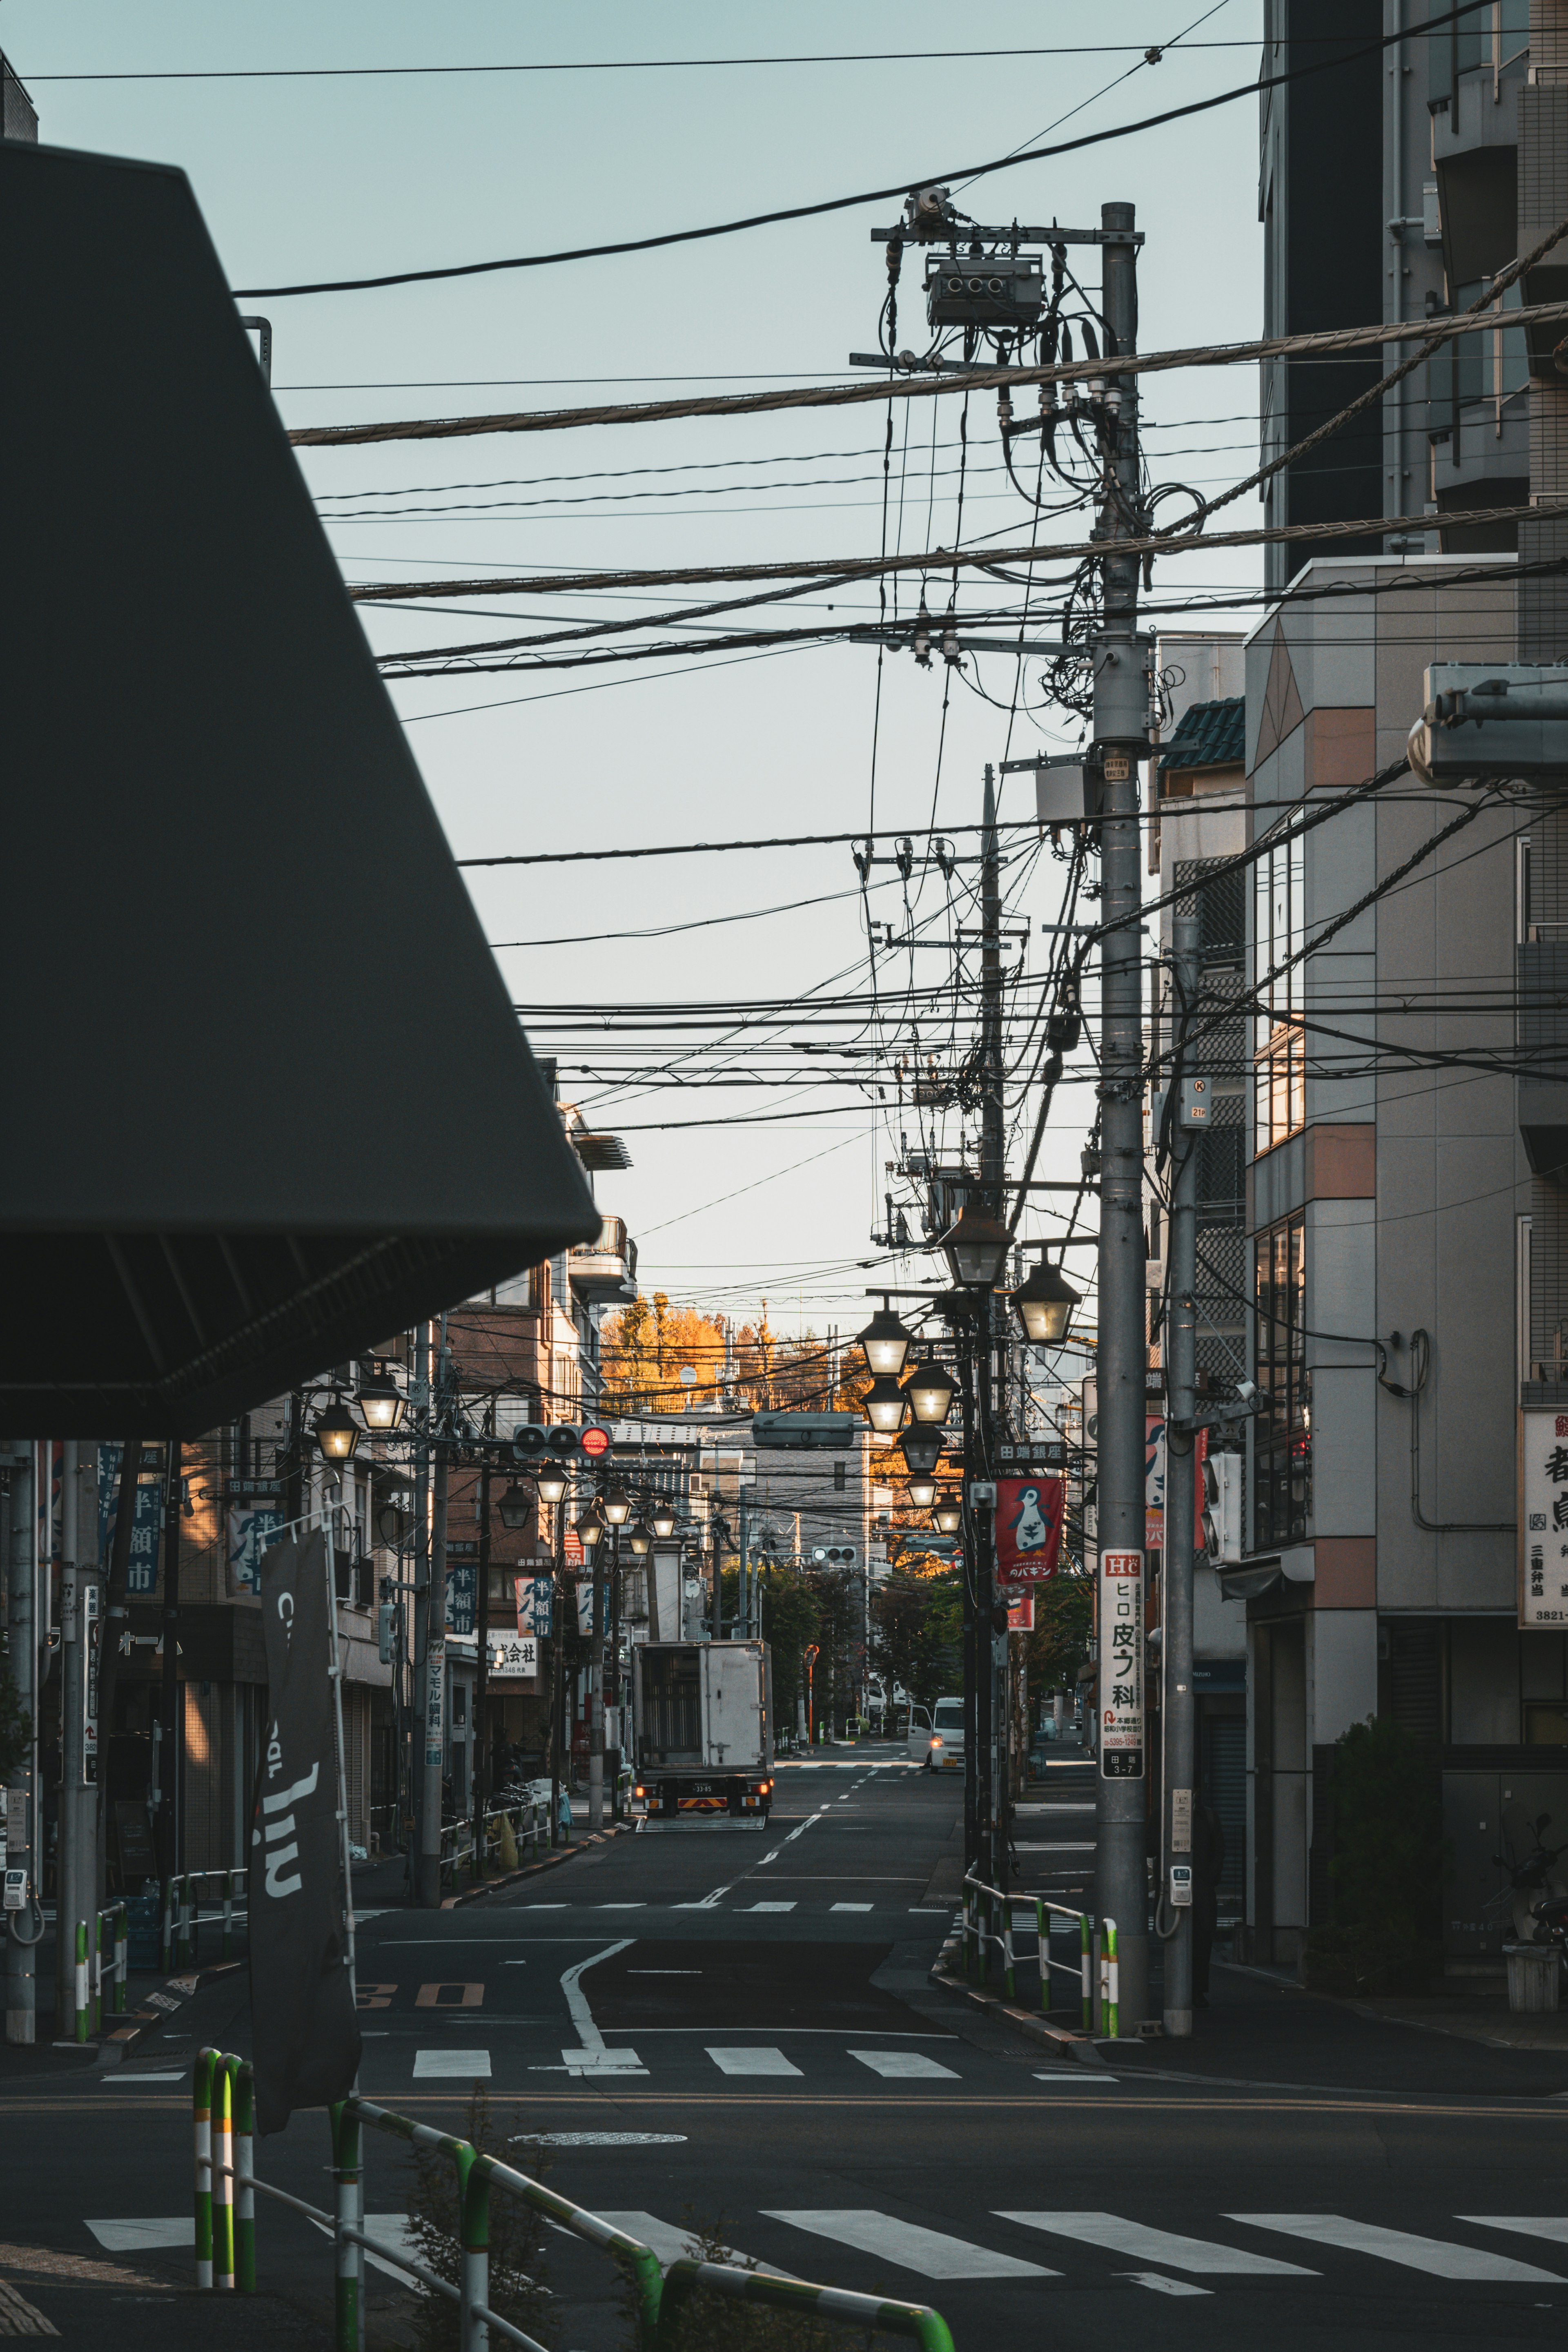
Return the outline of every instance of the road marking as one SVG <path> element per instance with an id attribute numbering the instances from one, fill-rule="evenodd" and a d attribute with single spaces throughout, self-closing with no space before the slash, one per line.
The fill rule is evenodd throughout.
<path id="1" fill-rule="evenodd" d="M 1559 2216 L 1511 2217 L 1472 2214 L 1461 2214 L 1454 2217 L 1471 2225 L 1509 2231 L 1540 2237 L 1559 2243 L 1568 2244 L 1568 2219 Z"/>
<path id="2" fill-rule="evenodd" d="M 764 2209 L 769 2218 L 894 2263 L 922 2276 L 937 2280 L 1058 2276 L 1061 2273 L 977 2246 L 961 2239 L 899 2221 L 874 2209 Z"/>
<path id="3" fill-rule="evenodd" d="M 742 2047 L 708 2047 L 706 2053 L 726 2075 L 800 2076 L 802 2070 L 796 2066 L 777 2048 Z"/>
<path id="4" fill-rule="evenodd" d="M 598 2217 L 650 2247 L 664 2271 L 678 2259 L 700 2257 L 703 2252 L 699 2239 L 646 2211 L 621 2211 Z M 725 2248 L 725 2255 L 731 2263 L 743 2264 L 747 2258 L 734 2249 Z"/>
<path id="5" fill-rule="evenodd" d="M 1058 2068 L 1048 2073 L 1036 2073 L 1035 2080 L 1051 2085 L 1069 2087 L 1077 2090 L 1086 2085 L 1115 2084 L 1120 2079 L 1107 2073 L 1079 2066 L 1071 2069 Z"/>
<path id="6" fill-rule="evenodd" d="M 905 2052 L 851 2050 L 847 2054 L 867 2066 L 879 2076 L 889 2079 L 960 2079 L 954 2071 L 922 2053 Z"/>
<path id="7" fill-rule="evenodd" d="M 183 2081 L 184 2069 L 131 2074 L 120 2073 L 110 2074 L 107 2079 L 110 2086 L 152 2083 L 162 2084 Z"/>
<path id="8" fill-rule="evenodd" d="M 873 1910 L 873 1906 L 871 1903 L 857 1903 L 837 1902 L 830 1906 L 831 1912 L 844 1912 L 867 1913 Z"/>
<path id="9" fill-rule="evenodd" d="M 729 1884 L 714 1890 L 711 1894 L 699 1900 L 681 1903 L 672 1906 L 676 1909 L 698 1908 L 712 1909 L 716 1907 L 722 1896 L 729 1891 Z"/>
<path id="10" fill-rule="evenodd" d="M 103 2247 L 111 2253 L 190 2247 L 194 2244 L 194 2221 L 192 2215 L 159 2218 L 122 2220 L 87 2220 L 85 2225 Z"/>
<path id="11" fill-rule="evenodd" d="M 564 1972 L 559 1982 L 571 2017 L 580 2035 L 579 2048 L 562 2048 L 562 2057 L 569 2071 L 575 2074 L 646 2072 L 634 2051 L 609 2050 L 594 2020 L 579 1981 L 586 1970 L 632 1947 L 633 1939 L 623 1939 L 604 1948 Z"/>
<path id="12" fill-rule="evenodd" d="M 517 2136 L 511 2144 L 536 2147 L 629 2147 L 686 2144 L 687 2136 L 670 2133 L 599 2132 L 568 2132 L 528 2133 Z"/>
<path id="13" fill-rule="evenodd" d="M 1229 2220 L 1393 2262 L 1435 2277 L 1519 2284 L 1564 2284 L 1561 2276 L 1492 2252 L 1419 2236 L 1332 2214 L 1230 2214 Z"/>
<path id="14" fill-rule="evenodd" d="M 639 1901 L 604 1903 L 595 1906 L 601 1911 L 619 1911 L 647 1907 L 644 1902 Z"/>
<path id="15" fill-rule="evenodd" d="M 695 1969 L 674 1969 L 643 1968 L 628 1969 L 627 1973 L 660 1976 L 699 1976 L 703 1971 Z"/>
<path id="16" fill-rule="evenodd" d="M 427 2077 L 471 2079 L 490 2077 L 492 2071 L 489 2053 L 484 2049 L 467 2052 L 421 2048 L 414 2054 L 413 2075 L 415 2079 Z"/>
<path id="17" fill-rule="evenodd" d="M 825 1806 L 818 1808 L 816 1812 L 806 1817 L 780 1841 L 779 1844 L 759 1859 L 755 1867 L 758 1868 L 774 1860 L 783 1848 L 797 1838 L 829 1809 Z"/>
<path id="18" fill-rule="evenodd" d="M 470 2009 L 482 2006 L 485 1988 L 482 1982 L 451 1981 L 421 1984 L 416 1996 L 416 2007 L 427 2009 L 455 2008 Z M 442 1995 L 455 1990 L 459 1998 L 455 2000 L 443 2000 Z"/>
<path id="19" fill-rule="evenodd" d="M 998 2217 L 1027 2228 L 1065 2237 L 1136 2260 L 1162 2263 L 1174 2269 L 1206 2274 L 1246 2276 L 1317 2276 L 1315 2272 L 1276 2258 L 1140 2224 L 1106 2211 L 1028 2211 L 998 2210 Z"/>
<path id="20" fill-rule="evenodd" d="M 1115 2274 L 1143 2287 L 1173 2295 L 1207 2295 L 1212 2294 L 1212 2290 L 1194 2285 L 1186 2281 L 1169 2278 L 1156 2273 L 1142 2272 L 1127 2272 Z"/>
<path id="21" fill-rule="evenodd" d="M 737 1906 L 740 1909 L 755 1913 L 789 1913 L 797 1906 L 795 1899 L 759 1902 L 748 1906 Z"/>

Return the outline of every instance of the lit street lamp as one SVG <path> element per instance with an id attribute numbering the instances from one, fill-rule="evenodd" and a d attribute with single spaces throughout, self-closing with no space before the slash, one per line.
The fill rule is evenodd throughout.
<path id="1" fill-rule="evenodd" d="M 674 1506 L 666 1500 L 661 1500 L 655 1504 L 651 1515 L 651 1524 L 653 1536 L 660 1540 L 667 1539 L 673 1533 L 676 1523 L 676 1515 Z"/>
<path id="2" fill-rule="evenodd" d="M 618 1528 L 625 1523 L 631 1512 L 631 1499 L 623 1488 L 618 1486 L 608 1489 L 601 1498 L 601 1507 L 604 1519 L 610 1527 Z"/>
<path id="3" fill-rule="evenodd" d="M 929 1509 L 936 1501 L 937 1487 L 935 1476 L 927 1473 L 909 1478 L 906 1490 L 910 1506 L 917 1509 Z"/>
<path id="4" fill-rule="evenodd" d="M 628 1538 L 632 1553 L 639 1557 L 645 1556 L 650 1549 L 653 1538 L 652 1532 L 641 1518 L 628 1529 Z"/>
<path id="5" fill-rule="evenodd" d="M 1027 1339 L 1034 1345 L 1058 1344 L 1065 1338 L 1073 1308 L 1080 1303 L 1081 1295 L 1067 1283 L 1059 1268 L 1041 1257 L 1023 1284 L 1010 1294 L 1009 1302 Z"/>
<path id="6" fill-rule="evenodd" d="M 566 1495 L 569 1482 L 566 1471 L 556 1464 L 543 1464 L 536 1474 L 536 1490 L 540 1502 L 552 1506 L 559 1504 Z"/>
<path id="7" fill-rule="evenodd" d="M 360 1430 L 340 1394 L 334 1394 L 332 1403 L 315 1420 L 313 1432 L 324 1460 L 334 1463 L 347 1462 L 352 1455 L 359 1441 Z"/>
<path id="8" fill-rule="evenodd" d="M 405 1409 L 405 1400 L 388 1372 L 385 1362 L 372 1359 L 370 1371 L 359 1385 L 358 1402 L 367 1428 L 375 1433 L 394 1431 L 402 1421 Z"/>
<path id="9" fill-rule="evenodd" d="M 962 1523 L 962 1507 L 956 1496 L 938 1504 L 933 1513 L 934 1524 L 938 1532 L 948 1535 L 956 1534 L 960 1530 Z"/>
<path id="10" fill-rule="evenodd" d="M 940 1426 L 946 1422 L 953 1399 L 958 1392 L 958 1383 L 941 1363 L 933 1359 L 915 1368 L 904 1384 L 904 1393 L 907 1398 L 915 1422 L 929 1426 Z"/>
<path id="11" fill-rule="evenodd" d="M 862 1401 L 862 1412 L 873 1431 L 880 1434 L 894 1436 L 902 1428 L 908 1410 L 908 1399 L 894 1379 L 883 1376 L 874 1380 Z"/>
<path id="12" fill-rule="evenodd" d="M 913 1335 L 883 1299 L 883 1307 L 874 1315 L 865 1329 L 856 1336 L 868 1369 L 874 1378 L 886 1377 L 896 1380 L 903 1369 L 909 1349 L 913 1343 Z"/>
<path id="13" fill-rule="evenodd" d="M 579 1517 L 575 1530 L 586 1552 L 591 1555 L 605 1531 L 606 1523 L 597 1500 Z"/>

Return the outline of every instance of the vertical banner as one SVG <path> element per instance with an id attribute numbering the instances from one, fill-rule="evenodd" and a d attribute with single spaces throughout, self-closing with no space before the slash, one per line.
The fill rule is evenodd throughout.
<path id="1" fill-rule="evenodd" d="M 127 1589 L 131 1597 L 149 1597 L 156 1592 L 163 1503 L 162 1478 L 149 1473 L 139 1481 L 132 1524 Z M 106 1444 L 99 1447 L 99 1558 L 107 1563 L 118 1499 L 119 1471 L 123 1451 L 121 1445 Z"/>
<path id="2" fill-rule="evenodd" d="M 452 1633 L 466 1637 L 474 1633 L 476 1626 L 476 1601 L 478 1569 L 476 1556 L 455 1557 L 455 1547 L 449 1543 L 447 1549 L 446 1604 L 446 1630 Z"/>
<path id="3" fill-rule="evenodd" d="M 1162 1416 L 1145 1415 L 1145 1550 L 1163 1549 L 1165 1539 L 1165 1519 L 1166 1465 L 1166 1423 Z"/>
<path id="4" fill-rule="evenodd" d="M 266 1550 L 279 1539 L 285 1523 L 283 1504 L 279 1501 L 260 1506 L 231 1506 L 226 1516 L 225 1576 L 228 1594 L 231 1599 L 241 1593 L 259 1594 L 261 1588 L 261 1559 Z"/>
<path id="5" fill-rule="evenodd" d="M 1141 1551 L 1102 1551 L 1099 1581 L 1098 1646 L 1102 1776 L 1107 1778 L 1143 1777 L 1145 1771 L 1144 1685 L 1144 1555 Z"/>
<path id="6" fill-rule="evenodd" d="M 1525 1409 L 1520 1415 L 1520 1534 L 1519 1622 L 1522 1628 L 1568 1625 L 1568 1415 L 1547 1409 Z"/>
<path id="7" fill-rule="evenodd" d="M 270 1725 L 256 1786 L 248 1881 L 251 1999 L 257 2123 L 263 2134 L 282 2130 L 295 2108 L 322 2106 L 349 2095 L 357 2074 L 361 2047 L 348 1956 L 329 1650 L 325 1537 L 319 1532 L 273 1546 L 262 1556 L 261 1577 Z"/>
<path id="8" fill-rule="evenodd" d="M 1064 1482 L 1061 1477 L 1040 1476 L 998 1480 L 995 1521 L 995 1580 L 999 1591 L 1043 1580 L 1054 1576 L 1059 1563 L 1064 1508 Z"/>
<path id="9" fill-rule="evenodd" d="M 517 1626 L 519 1636 L 549 1637 L 552 1631 L 553 1579 L 549 1574 L 518 1577 L 514 1580 L 517 1603 Z"/>
<path id="10" fill-rule="evenodd" d="M 429 1645 L 426 1657 L 425 1762 L 427 1767 L 439 1770 L 444 1761 L 445 1722 L 445 1641 L 433 1642 Z"/>

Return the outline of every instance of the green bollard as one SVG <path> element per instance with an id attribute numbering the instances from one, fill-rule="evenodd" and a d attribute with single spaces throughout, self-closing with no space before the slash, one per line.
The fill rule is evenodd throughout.
<path id="1" fill-rule="evenodd" d="M 193 2214 L 195 2255 L 198 2289 L 210 2289 L 213 2284 L 213 2252 L 211 2102 L 214 2071 L 220 2053 L 208 2047 L 198 2053 L 193 2073 L 193 2106 L 194 2152 Z"/>
<path id="2" fill-rule="evenodd" d="M 118 2015 L 124 2015 L 128 2010 L 129 1937 L 127 1904 L 122 1900 L 114 1906 L 115 1987 L 113 2000 L 113 2012 Z"/>
<path id="3" fill-rule="evenodd" d="M 1092 1944 L 1090 1919 L 1088 1914 L 1080 1914 L 1081 1931 L 1082 2008 L 1082 2028 L 1086 2032 L 1092 2032 L 1093 2024 Z"/>
<path id="4" fill-rule="evenodd" d="M 235 2249 L 233 2207 L 232 2072 L 238 2061 L 220 2055 L 214 2067 L 211 2110 L 213 2284 L 219 2291 L 233 2291 L 235 2284 Z"/>
<path id="5" fill-rule="evenodd" d="M 1111 2039 L 1119 2038 L 1119 1968 L 1116 1922 L 1107 1916 L 1103 1922 L 1104 1939 L 1103 1949 L 1105 2031 Z"/>
<path id="6" fill-rule="evenodd" d="M 88 1929 L 86 1921 L 78 1921 L 76 1926 L 75 1937 L 74 1998 L 75 2004 L 74 2038 L 78 2044 L 85 2044 L 89 2037 L 89 1996 L 88 1964 Z"/>
<path id="7" fill-rule="evenodd" d="M 461 2267 L 460 2336 L 463 2351 L 489 2344 L 488 2323 L 472 2318 L 472 2307 L 488 2305 L 489 2175 L 492 2160 L 478 2155 L 466 2144 L 456 2158 L 460 2203 Z"/>
<path id="8" fill-rule="evenodd" d="M 361 2229 L 361 2125 L 349 2102 L 337 2102 L 329 2109 L 333 2145 L 337 2227 L 335 2232 L 334 2352 L 358 2352 L 362 2250 L 343 2234 L 346 2229 Z"/>
<path id="9" fill-rule="evenodd" d="M 240 2062 L 235 2069 L 234 2109 L 234 2249 L 235 2289 L 241 2294 L 256 2293 L 255 2190 L 251 2184 L 254 2179 L 254 2074 L 250 2062 Z"/>

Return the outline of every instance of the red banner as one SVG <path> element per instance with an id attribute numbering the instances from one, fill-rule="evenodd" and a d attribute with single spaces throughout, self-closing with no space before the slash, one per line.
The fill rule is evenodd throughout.
<path id="1" fill-rule="evenodd" d="M 998 1590 L 1047 1580 L 1055 1574 L 1059 1562 L 1064 1507 L 1064 1482 L 1061 1477 L 1037 1476 L 998 1480 L 996 1516 L 996 1580 Z"/>

